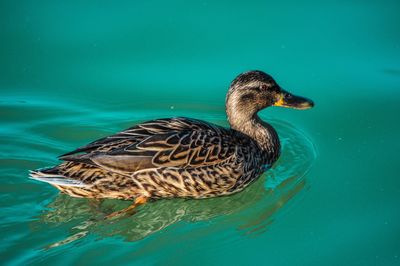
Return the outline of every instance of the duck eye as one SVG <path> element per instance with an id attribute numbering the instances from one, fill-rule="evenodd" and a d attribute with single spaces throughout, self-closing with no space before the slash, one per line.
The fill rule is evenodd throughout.
<path id="1" fill-rule="evenodd" d="M 263 84 L 261 86 L 260 84 L 260 89 L 265 90 L 267 89 L 267 85 Z"/>

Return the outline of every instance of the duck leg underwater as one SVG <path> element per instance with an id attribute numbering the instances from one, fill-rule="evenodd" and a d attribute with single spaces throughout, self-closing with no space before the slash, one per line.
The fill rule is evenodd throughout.
<path id="1" fill-rule="evenodd" d="M 105 219 L 112 219 L 123 215 L 128 214 L 140 205 L 141 205 L 145 204 L 148 200 L 148 198 L 146 197 L 140 197 L 136 198 L 133 204 L 126 208 L 119 211 L 114 212 L 108 215 L 107 215 Z"/>

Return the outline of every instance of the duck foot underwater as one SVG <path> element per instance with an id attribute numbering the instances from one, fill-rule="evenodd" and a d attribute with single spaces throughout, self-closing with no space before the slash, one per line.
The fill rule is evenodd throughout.
<path id="1" fill-rule="evenodd" d="M 132 215 L 136 208 L 140 205 L 144 204 L 149 200 L 145 197 L 140 197 L 136 198 L 133 204 L 126 208 L 119 211 L 114 212 L 106 216 L 105 219 L 110 219 L 124 215 Z"/>
<path id="2" fill-rule="evenodd" d="M 108 198 L 134 200 L 133 204 L 127 208 L 107 215 L 109 219 L 131 212 L 138 206 L 144 204 L 150 199 L 173 198 L 185 198 L 200 199 L 228 195 L 239 192 L 256 180 L 265 171 L 272 167 L 280 155 L 281 144 L 278 135 L 272 126 L 259 118 L 257 113 L 266 107 L 277 106 L 298 109 L 307 109 L 315 106 L 311 100 L 291 94 L 280 87 L 271 76 L 261 71 L 251 71 L 240 74 L 232 81 L 226 97 L 226 111 L 230 128 L 226 128 L 200 120 L 182 117 L 157 119 L 139 124 L 113 135 L 95 141 L 59 157 L 63 162 L 54 167 L 30 171 L 30 178 L 51 184 L 64 193 L 74 197 L 99 199 Z"/>

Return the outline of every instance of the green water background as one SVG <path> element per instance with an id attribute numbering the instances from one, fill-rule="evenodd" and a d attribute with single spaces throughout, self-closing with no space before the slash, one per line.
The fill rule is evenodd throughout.
<path id="1" fill-rule="evenodd" d="M 399 175 L 400 127 L 400 1 L 142 1 L 99 2 L 81 1 L 0 1 L 0 190 L 1 264 L 11 265 L 34 264 L 130 264 L 185 265 L 189 264 L 338 265 L 400 265 L 400 179 Z M 272 74 L 280 85 L 291 92 L 314 99 L 316 108 L 306 111 L 272 108 L 262 112 L 263 117 L 287 122 L 310 138 L 317 152 L 316 159 L 299 192 L 284 205 L 260 216 L 265 228 L 260 233 L 252 234 L 241 228 L 241 223 L 251 223 L 255 215 L 248 201 L 265 203 L 266 195 L 258 191 L 266 181 L 262 180 L 249 192 L 231 200 L 223 200 L 225 206 L 219 210 L 221 203 L 160 202 L 145 207 L 137 217 L 147 221 L 161 220 L 152 234 L 135 239 L 137 227 L 121 222 L 113 227 L 100 225 L 84 238 L 56 248 L 43 250 L 43 245 L 64 239 L 76 224 L 72 217 L 85 218 L 93 213 L 87 201 L 59 196 L 54 188 L 27 179 L 27 170 L 57 163 L 56 156 L 92 140 L 117 131 L 148 118 L 181 115 L 203 119 L 224 124 L 224 98 L 230 81 L 239 73 L 251 69 L 260 69 Z M 189 211 L 216 209 L 216 213 L 198 214 Z M 281 201 L 272 197 L 268 202 L 272 206 L 279 205 Z M 117 203 L 111 202 L 101 210 L 108 211 Z M 163 215 L 144 217 L 152 212 Z M 292 161 L 286 160 L 284 165 L 289 168 Z M 255 195 L 261 199 L 249 198 L 245 195 Z"/>

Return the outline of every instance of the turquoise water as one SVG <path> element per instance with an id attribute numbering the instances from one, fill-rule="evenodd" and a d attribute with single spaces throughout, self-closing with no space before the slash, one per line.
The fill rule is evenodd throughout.
<path id="1" fill-rule="evenodd" d="M 10 265 L 94 264 L 181 265 L 246 265 L 255 264 L 272 265 L 400 265 L 400 180 L 399 176 L 400 94 L 400 5 L 398 1 L 343 1 L 282 1 L 275 3 L 264 1 L 211 1 L 193 2 L 177 1 L 103 2 L 71 1 L 67 3 L 23 1 L 1 1 L 0 6 L 0 189 L 1 264 Z M 104 215 L 127 206 L 128 202 L 109 200 L 99 204 L 62 195 L 51 186 L 28 179 L 27 170 L 57 164 L 57 156 L 93 140 L 113 133 L 145 120 L 162 117 L 179 116 L 194 117 L 227 126 L 224 110 L 225 94 L 232 79 L 241 72 L 250 69 L 260 69 L 270 73 L 285 90 L 314 100 L 316 107 L 306 111 L 272 108 L 261 112 L 261 116 L 276 128 L 283 142 L 283 154 L 275 167 L 242 193 L 227 197 L 205 200 L 163 200 L 141 206 L 136 215 L 111 222 L 101 220 Z"/>

